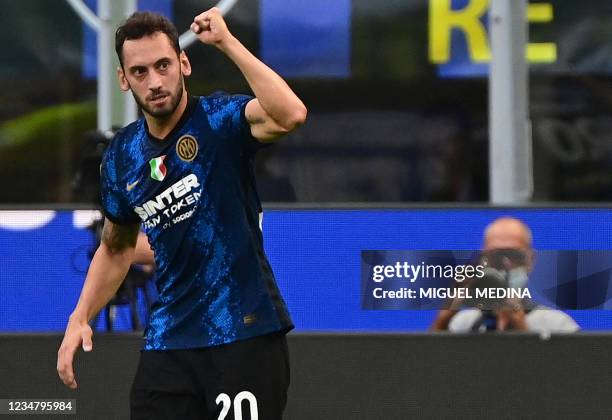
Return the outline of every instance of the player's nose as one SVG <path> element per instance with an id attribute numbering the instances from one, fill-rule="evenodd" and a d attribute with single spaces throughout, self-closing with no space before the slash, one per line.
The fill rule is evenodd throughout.
<path id="1" fill-rule="evenodd" d="M 148 79 L 148 87 L 150 91 L 155 92 L 159 91 L 162 87 L 162 81 L 161 77 L 153 72 Z"/>

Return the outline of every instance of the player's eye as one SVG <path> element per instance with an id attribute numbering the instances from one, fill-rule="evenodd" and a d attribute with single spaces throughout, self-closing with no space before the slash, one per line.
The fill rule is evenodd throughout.
<path id="1" fill-rule="evenodd" d="M 163 62 L 159 64 L 159 69 L 162 71 L 166 71 L 169 67 L 169 63 L 167 62 Z"/>

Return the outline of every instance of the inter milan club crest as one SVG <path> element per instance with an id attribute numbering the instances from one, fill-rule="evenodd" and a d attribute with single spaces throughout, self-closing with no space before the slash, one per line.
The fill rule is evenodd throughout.
<path id="1" fill-rule="evenodd" d="M 167 156 L 165 155 L 152 159 L 148 162 L 151 168 L 151 178 L 158 181 L 163 181 L 166 175 L 167 171 L 166 167 L 164 164 L 164 160 Z"/>
<path id="2" fill-rule="evenodd" d="M 181 160 L 188 162 L 191 162 L 196 156 L 198 152 L 198 144 L 196 139 L 192 136 L 188 135 L 183 135 L 178 141 L 176 145 L 176 151 Z"/>

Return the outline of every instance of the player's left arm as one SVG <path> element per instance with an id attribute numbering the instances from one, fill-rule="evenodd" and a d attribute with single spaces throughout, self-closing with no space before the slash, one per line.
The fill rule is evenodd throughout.
<path id="1" fill-rule="evenodd" d="M 246 118 L 250 125 L 252 135 L 261 142 L 269 142 L 291 131 L 304 123 L 307 113 L 306 107 L 303 103 L 280 76 L 258 59 L 237 39 L 230 32 L 218 8 L 213 8 L 195 17 L 191 29 L 203 43 L 215 46 L 227 55 L 240 69 L 256 97 L 247 104 L 245 111 Z"/>

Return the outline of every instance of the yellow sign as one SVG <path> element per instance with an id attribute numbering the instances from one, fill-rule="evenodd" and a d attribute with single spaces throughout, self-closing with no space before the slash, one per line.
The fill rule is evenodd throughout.
<path id="1" fill-rule="evenodd" d="M 429 58 L 432 63 L 439 64 L 449 63 L 451 56 L 451 35 L 453 30 L 460 30 L 465 36 L 470 61 L 477 63 L 485 63 L 491 60 L 491 52 L 488 38 L 487 29 L 480 19 L 487 13 L 490 5 L 490 0 L 468 0 L 467 5 L 461 10 L 452 10 L 452 0 L 429 0 Z M 555 43 L 528 43 L 526 54 L 529 63 L 554 63 L 557 58 L 557 47 Z M 552 4 L 547 3 L 528 4 L 526 20 L 530 23 L 545 23 L 553 21 L 554 17 Z"/>

